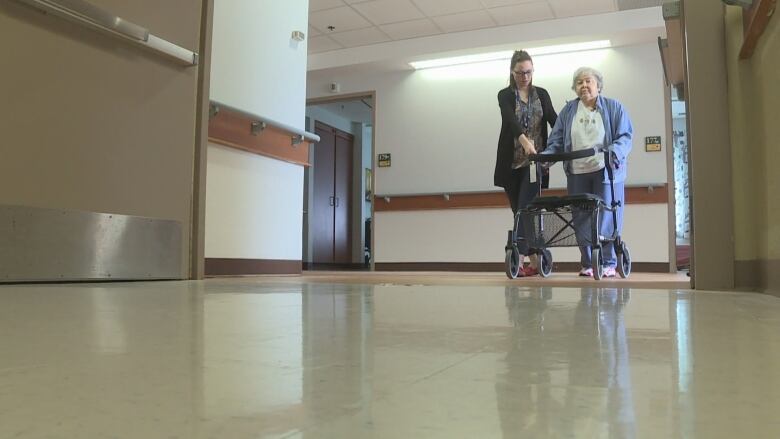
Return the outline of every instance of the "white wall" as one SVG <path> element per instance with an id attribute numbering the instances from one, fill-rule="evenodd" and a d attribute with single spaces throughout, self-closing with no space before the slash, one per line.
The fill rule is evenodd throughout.
<path id="1" fill-rule="evenodd" d="M 205 251 L 208 258 L 222 258 L 301 260 L 302 231 L 301 196 L 303 192 L 303 167 L 290 165 L 281 161 L 210 143 L 208 153 Z M 274 183 L 274 190 L 262 190 L 268 187 L 269 182 L 287 182 L 284 191 Z"/>
<path id="2" fill-rule="evenodd" d="M 308 0 L 216 0 L 214 4 L 211 80 L 211 98 L 221 102 L 277 121 L 303 130 L 306 93 L 305 86 L 307 59 L 307 48 L 306 41 L 298 43 L 291 39 L 292 31 L 298 30 L 308 34 Z"/>
<path id="3" fill-rule="evenodd" d="M 308 82 L 309 98 L 328 95 L 328 83 L 339 82 L 344 93 L 376 91 L 376 154 L 392 153 L 392 168 L 376 168 L 376 194 L 384 195 L 501 190 L 493 186 L 493 174 L 500 123 L 500 115 L 496 97 L 497 91 L 508 84 L 509 61 L 418 71 L 399 71 L 367 76 L 310 71 Z M 577 67 L 587 65 L 600 69 L 605 75 L 604 96 L 618 98 L 626 107 L 633 120 L 635 131 L 634 149 L 630 157 L 628 185 L 664 184 L 667 179 L 665 154 L 644 152 L 644 136 L 665 136 L 663 73 L 656 42 L 602 50 L 534 57 L 536 84 L 549 90 L 556 109 L 560 109 L 567 99 L 575 98 L 571 86 L 571 75 Z M 507 226 L 511 227 L 511 215 L 508 210 L 495 219 L 496 223 L 476 230 L 466 222 L 455 228 L 458 217 L 469 213 L 446 211 L 438 222 L 430 223 L 426 220 L 431 213 L 406 213 L 412 221 L 396 229 L 391 226 L 386 213 L 377 213 L 375 221 L 377 262 L 399 262 L 402 255 L 389 249 L 407 242 L 407 236 L 437 235 L 436 229 L 446 224 L 456 236 L 470 235 L 476 242 L 490 243 L 489 248 L 502 248 Z M 643 225 L 641 249 L 630 243 L 636 261 L 668 261 L 666 205 L 659 214 L 657 206 L 638 205 L 631 208 L 639 219 L 648 219 Z M 409 240 L 416 261 L 481 261 L 469 246 L 456 246 L 452 249 L 436 246 L 421 253 L 422 240 Z M 553 169 L 551 187 L 565 187 L 565 177 L 558 164 Z M 488 260 L 496 262 L 503 256 L 499 253 Z M 498 242 L 493 234 L 502 237 Z"/>
<path id="4" fill-rule="evenodd" d="M 376 212 L 374 221 L 375 229 L 375 262 L 498 262 L 503 261 L 507 232 L 512 226 L 511 209 L 489 208 L 485 209 L 458 209 L 415 212 Z M 668 262 L 668 229 L 667 206 L 663 204 L 640 205 L 632 204 L 625 209 L 623 237 L 630 249 L 633 261 L 641 262 Z M 555 262 L 579 262 L 579 251 L 575 248 L 553 248 L 552 252 Z"/>
<path id="5" fill-rule="evenodd" d="M 304 130 L 305 108 L 306 42 L 296 43 L 290 37 L 293 30 L 308 32 L 308 0 L 216 0 L 214 8 L 213 48 L 211 80 L 211 99 Z M 206 212 L 205 252 L 206 258 L 233 258 L 287 260 L 302 260 L 303 167 L 248 153 L 210 144 L 208 154 Z"/>
<path id="6" fill-rule="evenodd" d="M 307 87 L 311 97 L 326 95 L 328 82 L 340 82 L 344 93 L 377 90 L 376 153 L 392 153 L 392 167 L 376 169 L 377 194 L 400 194 L 454 191 L 474 191 L 493 190 L 493 173 L 497 140 L 500 128 L 500 115 L 496 97 L 497 91 L 508 84 L 509 61 L 418 71 L 405 71 L 369 76 L 336 76 L 314 72 L 310 73 Z M 571 88 L 571 75 L 578 66 L 587 65 L 600 69 L 605 75 L 605 96 L 617 98 L 627 107 L 635 126 L 635 147 L 630 160 L 629 184 L 662 183 L 666 181 L 666 163 L 664 153 L 644 153 L 644 137 L 665 134 L 662 68 L 656 43 L 585 52 L 535 57 L 535 83 L 549 90 L 556 111 L 575 96 Z M 558 167 L 553 174 L 552 187 L 565 187 L 565 177 Z M 446 172 L 433 172 L 434 167 Z"/>

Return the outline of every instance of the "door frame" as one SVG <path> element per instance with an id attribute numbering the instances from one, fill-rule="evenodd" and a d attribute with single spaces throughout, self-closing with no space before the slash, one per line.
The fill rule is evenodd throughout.
<path id="1" fill-rule="evenodd" d="M 371 99 L 373 104 L 371 119 L 372 132 L 371 137 L 371 168 L 372 174 L 371 185 L 374 194 L 376 189 L 376 174 L 375 170 L 376 144 L 377 94 L 375 90 L 370 91 L 340 94 L 315 98 L 308 98 L 306 101 L 306 107 L 317 105 L 326 104 L 363 99 Z M 362 206 L 359 210 L 353 202 L 352 227 L 353 254 L 355 243 L 364 243 L 363 239 L 354 239 L 357 237 L 362 238 L 364 227 L 362 221 L 355 221 L 355 218 L 361 218 Z M 374 272 L 375 268 L 376 242 L 375 237 L 376 222 L 375 221 L 375 204 L 372 200 L 370 212 L 371 211 L 372 224 L 370 240 L 371 244 L 371 253 L 369 263 L 369 270 Z M 310 248 L 310 239 L 306 230 L 304 230 L 304 236 L 307 240 L 302 243 Z M 308 197 L 304 197 L 308 205 L 304 207 L 308 213 L 311 203 Z M 357 176 L 353 175 L 353 184 L 352 186 L 353 194 L 357 192 L 354 183 Z M 362 179 L 362 163 L 359 164 L 360 174 L 359 174 Z M 304 186 L 304 190 L 308 193 L 308 186 Z M 353 171 L 358 164 L 353 163 Z M 304 223 L 304 229 L 308 227 L 308 223 Z M 355 195 L 352 196 L 354 201 Z M 314 152 L 310 151 L 310 155 Z M 362 194 L 360 196 L 362 200 Z"/>

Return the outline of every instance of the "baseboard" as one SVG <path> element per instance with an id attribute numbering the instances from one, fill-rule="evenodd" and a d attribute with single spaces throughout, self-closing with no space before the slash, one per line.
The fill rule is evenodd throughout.
<path id="1" fill-rule="evenodd" d="M 505 268 L 504 263 L 475 263 L 453 262 L 398 262 L 394 263 L 375 263 L 375 271 L 438 271 L 461 272 L 503 272 Z M 634 262 L 632 265 L 632 272 L 659 273 L 669 273 L 669 263 L 661 262 Z M 579 263 L 573 262 L 555 262 L 553 266 L 553 272 L 576 272 L 581 268 Z"/>
<path id="2" fill-rule="evenodd" d="M 745 288 L 754 290 L 780 297 L 780 260 L 739 260 L 734 263 L 735 281 L 735 285 L 736 289 Z"/>
<path id="3" fill-rule="evenodd" d="M 303 270 L 307 270 L 336 271 L 342 270 L 349 271 L 368 270 L 371 268 L 365 264 L 355 263 L 317 263 L 303 262 Z"/>
<path id="4" fill-rule="evenodd" d="M 301 274 L 302 270 L 302 261 L 298 260 L 277 260 L 255 259 L 221 258 L 205 258 L 205 276 L 228 276 L 251 275 L 274 274 Z"/>
<path id="5" fill-rule="evenodd" d="M 504 271 L 504 263 L 466 263 L 444 262 L 395 262 L 391 263 L 375 263 L 375 271 L 440 271 L 463 272 L 489 272 Z"/>

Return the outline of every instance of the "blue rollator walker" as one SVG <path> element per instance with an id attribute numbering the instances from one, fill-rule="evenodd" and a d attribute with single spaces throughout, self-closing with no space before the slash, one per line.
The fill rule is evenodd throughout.
<path id="1" fill-rule="evenodd" d="M 518 243 L 523 238 L 519 237 L 518 230 L 521 224 L 529 247 L 528 255 L 538 255 L 538 271 L 542 277 L 547 277 L 552 273 L 553 261 L 549 247 L 569 247 L 590 246 L 593 265 L 593 277 L 599 281 L 603 276 L 603 245 L 613 242 L 617 261 L 617 271 L 622 278 L 627 278 L 631 271 L 631 261 L 629 249 L 619 234 L 617 212 L 621 205 L 620 201 L 615 201 L 614 176 L 609 148 L 599 147 L 558 154 L 533 154 L 528 156 L 529 161 L 535 166 L 538 180 L 541 179 L 541 163 L 553 163 L 595 156 L 597 149 L 604 153 L 612 198 L 612 204 L 608 206 L 599 196 L 592 194 L 580 194 L 561 196 L 538 196 L 526 207 L 518 210 L 515 216 L 513 230 L 508 231 L 508 240 L 506 245 L 505 272 L 510 279 L 516 278 L 522 268 L 522 263 Z M 613 230 L 606 236 L 600 233 L 601 216 L 610 211 L 612 215 Z"/>

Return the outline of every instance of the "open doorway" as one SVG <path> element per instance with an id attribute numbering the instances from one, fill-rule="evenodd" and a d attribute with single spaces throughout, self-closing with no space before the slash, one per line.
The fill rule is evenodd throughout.
<path id="1" fill-rule="evenodd" d="M 373 259 L 372 233 L 373 195 L 374 93 L 362 94 L 311 100 L 307 102 L 306 117 L 307 130 L 320 136 L 321 140 L 310 149 L 310 166 L 304 171 L 303 224 L 303 266 L 305 270 L 369 270 Z"/>
<path id="2" fill-rule="evenodd" d="M 687 125 L 686 121 L 687 113 L 686 103 L 679 93 L 673 92 L 671 105 L 672 115 L 672 134 L 673 156 L 672 160 L 674 175 L 675 244 L 677 269 L 686 271 L 690 270 L 691 240 L 691 233 L 689 171 L 689 153 L 687 141 Z"/>

